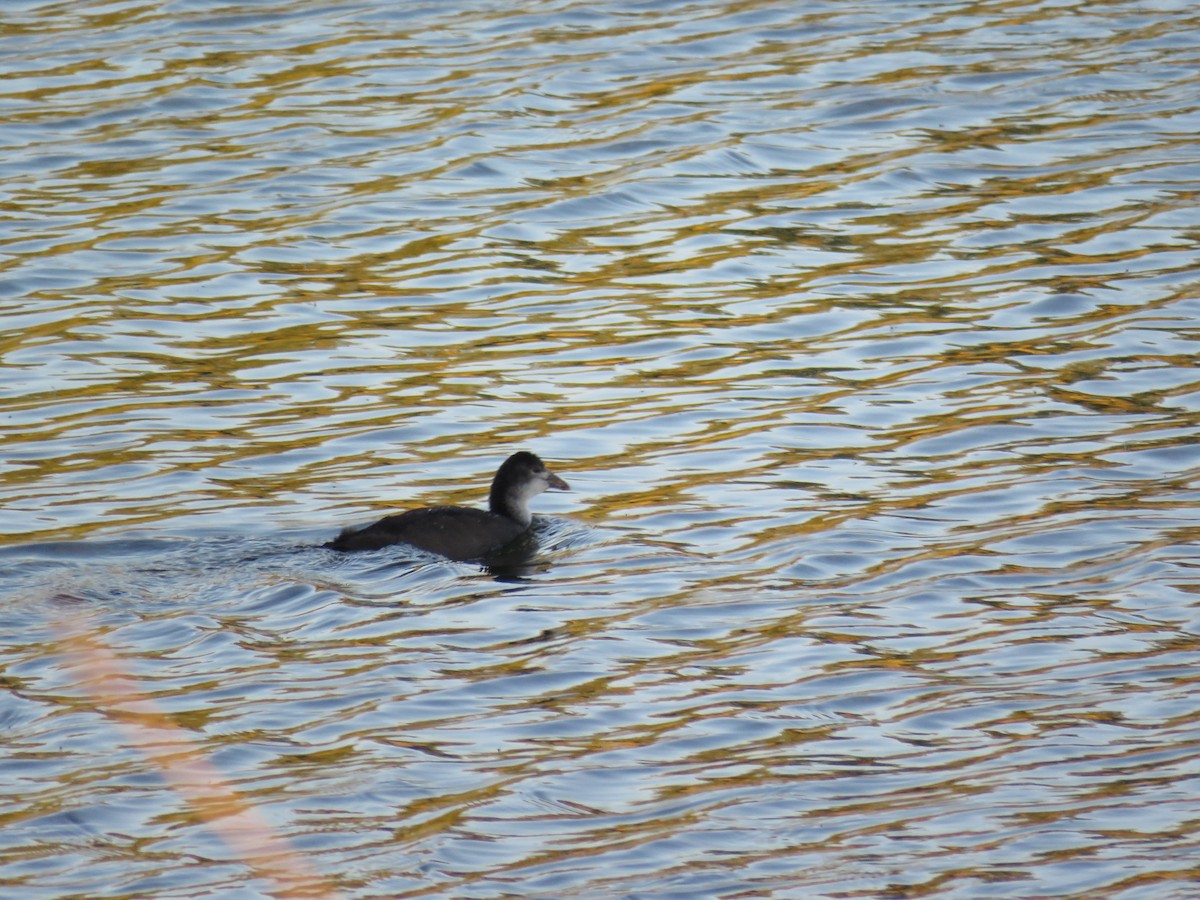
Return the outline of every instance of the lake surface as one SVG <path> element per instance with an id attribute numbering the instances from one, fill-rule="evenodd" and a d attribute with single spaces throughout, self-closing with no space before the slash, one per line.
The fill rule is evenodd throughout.
<path id="1" fill-rule="evenodd" d="M 1193 898 L 1200 892 L 1200 103 L 1200 16 L 1193 3 L 567 2 L 433 4 L 302 0 L 55 3 L 14 0 L 0 14 L 0 504 L 0 893 L 6 898 L 342 897 L 347 898 Z M 402 548 L 343 555 L 320 547 L 342 527 L 416 504 L 482 504 L 494 468 L 514 449 L 536 450 L 573 488 L 536 498 L 538 554 L 520 573 L 444 561 Z"/>

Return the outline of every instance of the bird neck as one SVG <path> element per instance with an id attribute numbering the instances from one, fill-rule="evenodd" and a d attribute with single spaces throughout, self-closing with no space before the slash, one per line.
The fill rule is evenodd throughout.
<path id="1" fill-rule="evenodd" d="M 492 513 L 506 517 L 524 526 L 531 524 L 532 517 L 528 507 L 529 496 L 515 487 L 493 484 L 489 497 L 489 508 Z"/>

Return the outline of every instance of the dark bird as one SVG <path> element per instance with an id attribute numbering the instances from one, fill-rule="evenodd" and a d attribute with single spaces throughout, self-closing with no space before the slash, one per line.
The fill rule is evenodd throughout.
<path id="1" fill-rule="evenodd" d="M 370 525 L 344 529 L 335 539 L 323 546 L 338 551 L 374 550 L 395 544 L 406 544 L 459 561 L 480 560 L 501 550 L 528 532 L 533 520 L 527 504 L 533 497 L 548 489 L 569 490 L 569 485 L 563 479 L 552 473 L 536 455 L 522 450 L 510 456 L 499 468 L 491 484 L 488 511 L 458 506 L 438 506 L 415 509 L 386 517 Z"/>

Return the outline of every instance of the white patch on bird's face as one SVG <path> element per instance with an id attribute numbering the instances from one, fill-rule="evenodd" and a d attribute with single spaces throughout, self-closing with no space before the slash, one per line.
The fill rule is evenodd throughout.
<path id="1" fill-rule="evenodd" d="M 531 472 L 528 479 L 513 488 L 512 497 L 525 502 L 548 489 L 549 472 L 543 469 L 537 472 Z"/>

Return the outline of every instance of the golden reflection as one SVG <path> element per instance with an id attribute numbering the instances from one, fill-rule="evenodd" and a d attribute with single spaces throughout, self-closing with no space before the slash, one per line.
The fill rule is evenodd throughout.
<path id="1" fill-rule="evenodd" d="M 958 9 L 730 2 L 628 9 L 267 2 L 263 7 L 24 5 L 9 12 L 0 263 L 0 449 L 3 708 L 12 778 L 0 882 L 41 893 L 212 893 L 233 884 L 293 896 L 772 894 L 970 896 L 982 882 L 1024 879 L 1053 894 L 1184 888 L 1194 754 L 1196 341 L 1193 11 L 1008 2 Z M 419 502 L 479 503 L 494 459 L 521 446 L 563 462 L 575 489 L 539 565 L 515 579 L 395 553 L 338 560 L 319 546 L 347 522 Z M 111 727 L 142 768 L 103 759 Z M 210 831 L 230 839 L 229 859 L 211 852 Z"/>

